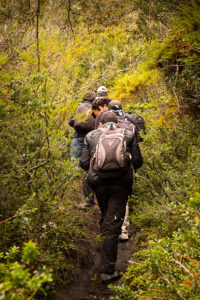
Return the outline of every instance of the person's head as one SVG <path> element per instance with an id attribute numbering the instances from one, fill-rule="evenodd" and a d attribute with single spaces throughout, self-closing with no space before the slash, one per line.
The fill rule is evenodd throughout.
<path id="1" fill-rule="evenodd" d="M 106 87 L 102 86 L 100 86 L 97 90 L 97 97 L 109 96 L 108 95 L 108 93 Z"/>
<path id="2" fill-rule="evenodd" d="M 97 101 L 97 106 L 98 104 L 99 109 L 101 112 L 107 110 L 108 110 L 108 106 L 111 100 L 111 99 L 105 96 L 103 97 L 96 97 L 95 101 Z"/>
<path id="3" fill-rule="evenodd" d="M 107 111 L 103 113 L 100 119 L 100 124 L 104 124 L 109 122 L 118 123 L 118 119 L 115 113 L 113 112 Z"/>
<path id="4" fill-rule="evenodd" d="M 86 101 L 93 102 L 95 99 L 95 93 L 91 91 L 88 91 L 87 93 L 83 95 L 83 102 Z"/>
<path id="5" fill-rule="evenodd" d="M 92 114 L 95 119 L 96 117 L 101 111 L 98 105 L 98 100 L 94 100 L 92 104 Z"/>
<path id="6" fill-rule="evenodd" d="M 122 110 L 122 103 L 120 101 L 116 100 L 112 100 L 112 102 L 111 100 L 108 106 L 108 109 L 111 110 Z"/>
<path id="7" fill-rule="evenodd" d="M 120 101 L 116 100 L 112 100 L 112 102 L 111 100 L 108 106 L 108 110 L 115 113 L 119 119 L 120 118 L 123 116 L 122 109 L 122 105 Z"/>

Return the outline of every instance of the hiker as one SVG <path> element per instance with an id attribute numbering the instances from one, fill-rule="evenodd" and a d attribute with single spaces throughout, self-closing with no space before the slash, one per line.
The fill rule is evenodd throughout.
<path id="1" fill-rule="evenodd" d="M 111 100 L 111 99 L 106 96 L 101 96 L 103 97 L 97 97 L 95 98 L 95 102 L 97 105 L 100 111 L 100 113 L 96 116 L 95 123 L 95 129 L 97 129 L 98 128 L 100 123 L 100 119 L 103 113 L 108 110 L 108 106 Z"/>
<path id="2" fill-rule="evenodd" d="M 100 86 L 97 90 L 97 97 L 104 97 L 104 96 L 108 97 L 108 95 L 107 88 L 104 86 Z"/>
<path id="3" fill-rule="evenodd" d="M 108 93 L 106 87 L 102 86 L 100 86 L 97 90 L 97 97 L 95 98 L 94 105 L 98 106 L 98 110 L 96 110 L 95 127 L 96 130 L 99 126 L 99 121 L 101 116 L 104 111 L 108 110 L 108 105 L 111 100 L 108 96 Z"/>
<path id="4" fill-rule="evenodd" d="M 130 113 L 132 112 L 127 112 L 123 110 L 122 109 L 122 105 L 120 101 L 114 100 L 109 103 L 109 105 L 108 110 L 113 111 L 120 117 L 122 123 L 124 123 L 124 121 L 127 121 L 133 124 L 136 128 L 136 133 L 138 141 L 138 142 L 142 142 L 143 141 L 143 137 L 141 135 L 141 131 L 144 135 L 146 133 L 145 130 L 145 123 L 144 119 L 140 116 L 135 114 Z"/>
<path id="5" fill-rule="evenodd" d="M 118 119 L 118 126 L 121 128 L 126 128 L 132 130 L 136 135 L 137 137 L 136 129 L 137 131 L 136 126 L 129 121 L 124 119 L 122 108 L 122 104 L 121 102 L 116 100 L 113 100 L 109 103 L 108 107 L 108 111 L 111 111 L 115 113 Z M 119 239 L 121 242 L 128 241 L 129 239 L 129 234 L 128 230 L 129 224 L 129 206 L 127 201 L 126 207 L 126 211 L 124 221 L 122 225 L 122 231 L 120 235 L 119 234 Z"/>
<path id="6" fill-rule="evenodd" d="M 94 118 L 95 120 L 100 113 L 101 113 L 101 109 L 100 109 L 98 104 L 98 100 L 94 100 L 92 104 L 92 115 Z"/>
<path id="7" fill-rule="evenodd" d="M 96 94 L 91 91 L 90 91 L 83 95 L 83 99 L 82 103 L 80 103 L 78 109 L 77 107 L 76 115 L 80 114 L 79 118 L 77 118 L 71 117 L 68 123 L 69 125 L 75 129 L 72 146 L 71 147 L 71 160 L 75 158 L 76 159 L 80 157 L 84 139 L 84 136 L 89 132 L 94 129 L 95 123 L 94 117 L 90 115 L 92 107 L 92 103 L 95 99 L 95 95 Z M 85 120 L 86 116 L 88 118 Z M 83 119 L 83 121 L 80 120 Z"/>
<path id="8" fill-rule="evenodd" d="M 87 178 L 87 182 L 91 185 L 95 192 L 97 200 L 101 213 L 100 227 L 103 237 L 101 251 L 100 276 L 103 283 L 108 283 L 118 278 L 119 278 L 119 273 L 115 270 L 115 266 L 117 259 L 118 237 L 121 233 L 121 228 L 123 223 L 128 197 L 132 192 L 133 176 L 133 168 L 136 170 L 142 166 L 143 161 L 139 146 L 136 139 L 134 132 L 126 128 L 122 129 L 118 127 L 118 119 L 115 113 L 107 111 L 103 113 L 100 120 L 100 128 L 92 131 L 86 135 L 80 160 L 80 165 L 84 170 L 88 171 Z M 124 150 L 118 152 L 113 147 L 117 144 L 113 141 L 122 141 L 118 145 L 119 149 Z M 103 138 L 108 137 L 107 143 L 103 145 Z M 110 134 L 112 134 L 112 138 L 108 139 Z M 124 154 L 118 155 L 115 154 L 124 152 L 122 153 Z M 115 164 L 111 163 L 114 158 Z M 125 150 L 127 144 L 127 153 Z M 101 150 L 103 146 L 104 150 L 102 152 Z M 101 155 L 105 152 L 105 156 Z"/>
<path id="9" fill-rule="evenodd" d="M 80 115 L 76 118 L 71 117 L 68 123 L 69 125 L 75 129 L 75 131 L 71 148 L 71 160 L 75 160 L 79 158 L 80 158 L 84 140 L 85 135 L 89 132 L 93 130 L 95 125 L 95 120 L 93 116 L 92 115 L 92 102 L 94 101 L 95 97 L 95 93 L 91 91 L 88 91 L 87 93 L 83 95 L 83 99 L 82 103 L 80 103 L 78 109 L 77 107 L 76 115 Z M 83 192 L 84 196 L 87 201 L 83 203 L 81 203 L 81 208 L 86 209 L 84 208 L 90 207 L 94 205 L 94 192 L 90 186 L 88 184 L 86 180 L 84 180 L 83 183 Z"/>
<path id="10" fill-rule="evenodd" d="M 122 109 L 122 103 L 120 101 L 116 100 L 111 100 L 108 106 L 108 111 L 114 112 L 117 116 L 118 120 L 118 124 L 120 127 L 121 128 L 128 128 L 128 129 L 137 131 L 137 127 L 124 116 L 124 111 Z"/>

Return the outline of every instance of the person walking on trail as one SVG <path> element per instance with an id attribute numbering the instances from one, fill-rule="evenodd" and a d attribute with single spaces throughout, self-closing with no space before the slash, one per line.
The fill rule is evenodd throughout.
<path id="1" fill-rule="evenodd" d="M 136 130 L 136 134 L 138 142 L 143 142 L 143 137 L 141 136 L 141 132 L 142 134 L 146 134 L 145 127 L 145 123 L 144 119 L 140 116 L 136 114 L 122 110 L 122 106 L 121 102 L 116 100 L 112 100 L 109 104 L 108 110 L 113 111 L 119 116 L 121 120 L 120 122 L 124 124 L 125 122 L 123 121 L 128 121 L 128 122 L 133 124 L 134 125 Z"/>
<path id="2" fill-rule="evenodd" d="M 94 102 L 95 103 L 96 103 L 100 111 L 100 113 L 96 116 L 95 123 L 95 129 L 97 129 L 99 127 L 100 123 L 100 119 L 103 113 L 108 110 L 108 106 L 111 100 L 111 99 L 106 96 L 102 96 L 104 97 L 97 97 Z"/>
<path id="3" fill-rule="evenodd" d="M 108 98 L 108 92 L 106 87 L 104 86 L 100 86 L 97 90 L 97 97 L 102 97 L 107 96 Z"/>
<path id="4" fill-rule="evenodd" d="M 95 99 L 95 93 L 91 91 L 90 91 L 83 95 L 83 99 L 82 103 L 79 104 L 79 106 L 76 111 L 75 116 L 76 114 L 77 118 L 71 117 L 68 123 L 75 130 L 72 144 L 71 149 L 71 160 L 76 159 L 80 157 L 83 144 L 85 135 L 89 132 L 94 129 L 95 123 L 94 117 L 91 115 L 92 103 Z"/>
<path id="5" fill-rule="evenodd" d="M 93 130 L 95 125 L 95 120 L 93 116 L 92 115 L 92 102 L 94 101 L 95 97 L 95 93 L 91 91 L 88 91 L 87 93 L 83 95 L 83 99 L 82 103 L 80 103 L 75 115 L 78 117 L 71 117 L 68 123 L 71 127 L 73 127 L 75 131 L 71 148 L 71 153 L 70 157 L 72 161 L 76 160 L 80 158 L 84 140 L 85 135 L 89 132 Z M 80 205 L 82 209 L 93 206 L 95 204 L 94 199 L 94 193 L 93 189 L 89 186 L 86 180 L 83 180 L 83 191 L 84 197 L 86 201 Z"/>
<path id="6" fill-rule="evenodd" d="M 100 109 L 98 104 L 98 100 L 96 101 L 95 99 L 92 104 L 92 115 L 94 118 L 95 120 L 100 113 L 101 113 L 101 109 Z"/>
<path id="7" fill-rule="evenodd" d="M 136 129 L 137 131 L 136 126 L 129 121 L 124 119 L 122 108 L 122 104 L 121 102 L 116 100 L 112 100 L 109 104 L 108 107 L 108 111 L 111 111 L 115 113 L 118 119 L 118 126 L 121 128 L 126 128 L 132 130 L 136 135 L 137 137 Z M 126 211 L 124 221 L 122 225 L 122 231 L 120 235 L 119 234 L 119 239 L 121 242 L 128 241 L 129 239 L 129 234 L 128 230 L 129 224 L 129 206 L 127 201 L 126 207 Z"/>
<path id="8" fill-rule="evenodd" d="M 118 127 L 118 119 L 115 113 L 107 111 L 103 114 L 100 120 L 100 128 L 92 131 L 86 135 L 80 159 L 80 165 L 84 170 L 88 171 L 87 178 L 87 182 L 91 185 L 95 192 L 97 200 L 101 213 L 100 228 L 103 238 L 101 248 L 100 276 L 103 283 L 108 283 L 119 278 L 119 273 L 115 270 L 115 266 L 117 259 L 118 237 L 121 233 L 121 228 L 123 223 L 128 197 L 132 192 L 133 176 L 133 168 L 136 170 L 142 166 L 143 161 L 139 146 L 134 132 L 129 129 L 123 129 Z M 114 150 L 115 145 L 120 151 Z"/>
<path id="9" fill-rule="evenodd" d="M 99 114 L 103 111 L 104 111 L 105 108 L 107 109 L 108 108 L 108 104 L 110 100 L 108 97 L 108 95 L 106 87 L 102 86 L 100 86 L 97 90 L 97 96 L 93 102 L 92 105 L 92 114 L 95 119 L 96 119 Z M 104 98 L 105 98 L 105 102 L 103 103 L 99 106 L 98 101 L 103 99 Z M 105 107 L 104 106 L 105 103 Z"/>
<path id="10" fill-rule="evenodd" d="M 99 121 L 103 112 L 108 110 L 108 105 L 111 100 L 108 96 L 108 93 L 106 87 L 102 86 L 100 86 L 97 90 L 97 97 L 96 97 L 94 102 L 92 103 L 97 106 L 98 106 L 98 111 L 96 110 L 95 127 L 96 130 L 99 126 Z"/>

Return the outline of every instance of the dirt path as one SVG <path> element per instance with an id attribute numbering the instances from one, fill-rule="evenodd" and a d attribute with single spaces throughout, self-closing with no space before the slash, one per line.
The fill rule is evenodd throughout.
<path id="1" fill-rule="evenodd" d="M 99 278 L 98 273 L 98 269 L 100 257 L 100 250 L 99 243 L 94 243 L 90 237 L 87 243 L 81 242 L 81 248 L 84 254 L 83 255 L 84 259 L 81 259 L 77 267 L 77 272 L 76 272 L 74 281 L 69 284 L 65 289 L 58 291 L 56 297 L 52 300 L 105 300 L 110 299 L 111 296 L 114 296 L 114 292 L 110 290 L 106 284 L 102 284 Z M 116 268 L 124 273 L 128 265 L 128 261 L 134 251 L 134 237 L 133 230 L 134 229 L 130 228 L 131 236 L 128 242 L 119 243 L 118 248 L 118 258 Z M 98 215 L 97 210 L 87 214 L 87 217 L 91 218 L 91 219 L 87 228 L 89 237 L 91 234 L 94 229 L 98 235 Z M 120 279 L 115 283 L 120 285 Z"/>

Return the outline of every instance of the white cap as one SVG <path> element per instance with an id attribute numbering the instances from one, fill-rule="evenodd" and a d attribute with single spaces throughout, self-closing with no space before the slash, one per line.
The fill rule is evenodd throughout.
<path id="1" fill-rule="evenodd" d="M 107 94 L 107 90 L 106 87 L 102 86 L 101 86 L 97 89 L 97 93 L 102 92 L 106 92 Z"/>

